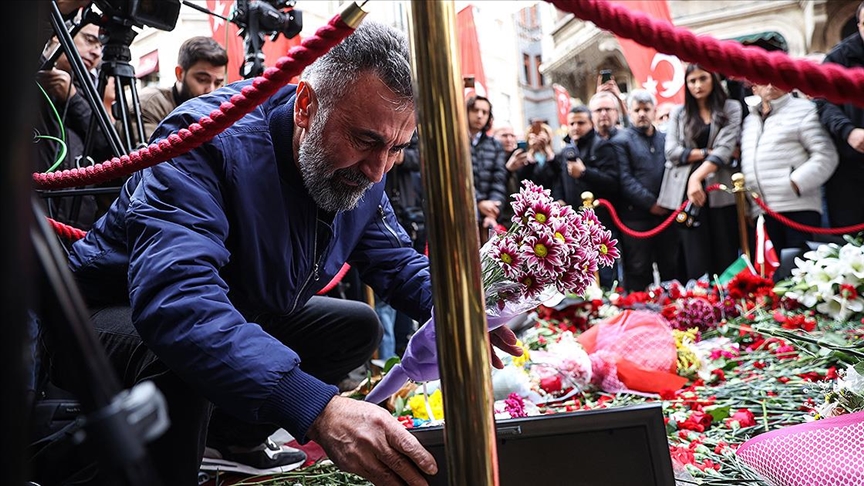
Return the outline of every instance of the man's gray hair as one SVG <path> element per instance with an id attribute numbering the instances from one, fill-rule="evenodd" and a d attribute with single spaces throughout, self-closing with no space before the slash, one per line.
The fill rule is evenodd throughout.
<path id="1" fill-rule="evenodd" d="M 617 108 L 620 104 L 620 99 L 613 93 L 609 91 L 599 91 L 594 94 L 589 100 L 589 107 L 596 101 L 602 98 L 607 98 L 615 102 Z"/>
<path id="2" fill-rule="evenodd" d="M 408 41 L 406 35 L 394 28 L 377 22 L 366 20 L 350 35 L 304 70 L 301 79 L 310 83 L 317 96 L 318 101 L 323 111 L 328 112 L 347 94 L 348 89 L 363 73 L 374 73 L 396 95 L 401 98 L 403 107 L 414 106 Z"/>
<path id="3" fill-rule="evenodd" d="M 632 107 L 633 103 L 649 103 L 655 107 L 657 106 L 656 97 L 650 92 L 644 89 L 635 89 L 628 94 L 627 105 L 628 109 Z"/>

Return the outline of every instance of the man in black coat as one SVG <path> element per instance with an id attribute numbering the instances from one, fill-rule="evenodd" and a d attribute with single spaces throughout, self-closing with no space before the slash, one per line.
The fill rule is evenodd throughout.
<path id="1" fill-rule="evenodd" d="M 631 92 L 628 98 L 628 112 L 630 116 L 631 126 L 618 132 L 611 140 L 619 163 L 621 199 L 618 209 L 623 223 L 629 228 L 639 231 L 646 231 L 657 227 L 671 211 L 656 204 L 665 168 L 665 134 L 654 127 L 656 100 L 648 91 L 639 89 Z M 678 273 L 677 263 L 679 242 L 675 228 L 670 227 L 652 238 L 637 238 L 622 234 L 622 256 L 624 263 L 624 288 L 630 291 L 643 291 L 653 282 L 653 263 L 657 264 L 661 281 L 676 278 Z"/>
<path id="2" fill-rule="evenodd" d="M 832 227 L 848 226 L 864 222 L 864 198 L 853 196 L 864 184 L 864 107 L 854 105 L 850 103 L 839 105 L 820 98 L 817 102 L 821 121 L 831 135 L 837 147 L 840 161 L 837 169 L 825 186 L 829 222 Z M 856 12 L 858 32 L 848 37 L 835 46 L 825 58 L 824 62 L 836 63 L 848 67 L 864 67 L 864 2 L 861 2 Z"/>

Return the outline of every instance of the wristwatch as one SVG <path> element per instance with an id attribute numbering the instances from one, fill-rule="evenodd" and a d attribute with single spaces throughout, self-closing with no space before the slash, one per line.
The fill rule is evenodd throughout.
<path id="1" fill-rule="evenodd" d="M 707 149 L 703 148 L 701 150 L 701 154 L 703 158 L 703 160 L 706 159 L 708 154 Z"/>

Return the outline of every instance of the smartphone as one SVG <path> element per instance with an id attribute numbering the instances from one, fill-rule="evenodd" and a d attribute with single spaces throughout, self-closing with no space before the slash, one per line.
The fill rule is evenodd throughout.
<path id="1" fill-rule="evenodd" d="M 612 79 L 612 72 L 613 71 L 604 69 L 600 71 L 601 79 L 601 84 L 606 82 Z"/>
<path id="2" fill-rule="evenodd" d="M 517 144 L 517 149 L 522 149 L 520 150 L 527 151 L 528 149 L 528 145 L 527 141 L 518 141 Z"/>

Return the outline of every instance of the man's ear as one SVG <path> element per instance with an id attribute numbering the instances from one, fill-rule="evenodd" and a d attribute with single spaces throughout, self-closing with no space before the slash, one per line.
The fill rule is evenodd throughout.
<path id="1" fill-rule="evenodd" d="M 182 82 L 183 80 L 184 73 L 184 69 L 180 66 L 179 65 L 175 67 L 175 75 L 177 82 Z"/>
<path id="2" fill-rule="evenodd" d="M 309 129 L 310 120 L 315 98 L 315 94 L 310 85 L 304 81 L 300 81 L 297 88 L 296 96 L 293 113 L 295 126 L 305 129 Z"/>

